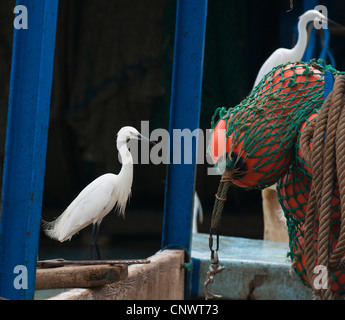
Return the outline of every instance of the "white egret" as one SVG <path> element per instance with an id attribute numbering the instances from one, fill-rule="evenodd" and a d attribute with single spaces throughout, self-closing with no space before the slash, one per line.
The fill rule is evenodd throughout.
<path id="1" fill-rule="evenodd" d="M 145 140 L 155 145 L 155 143 L 143 136 L 134 128 L 129 126 L 125 126 L 118 131 L 117 138 L 117 149 L 120 155 L 122 166 L 119 174 L 107 173 L 97 178 L 83 189 L 76 198 L 58 218 L 51 222 L 42 221 L 43 229 L 46 235 L 61 242 L 72 239 L 72 236 L 87 226 L 93 224 L 92 234 L 90 239 L 91 255 L 93 260 L 94 256 L 95 249 L 99 260 L 100 254 L 98 244 L 98 238 L 100 225 L 102 220 L 115 206 L 119 215 L 124 217 L 126 204 L 131 194 L 131 190 L 133 178 L 133 158 L 127 146 L 127 142 L 131 139 Z"/>
<path id="2" fill-rule="evenodd" d="M 308 39 L 307 28 L 307 24 L 317 18 L 324 22 L 329 20 L 317 10 L 309 10 L 299 17 L 298 28 L 298 40 L 296 44 L 292 49 L 282 48 L 275 50 L 265 62 L 262 66 L 257 76 L 254 85 L 253 89 L 258 85 L 262 78 L 268 73 L 276 66 L 290 62 L 294 62 L 301 61 L 307 46 Z"/>

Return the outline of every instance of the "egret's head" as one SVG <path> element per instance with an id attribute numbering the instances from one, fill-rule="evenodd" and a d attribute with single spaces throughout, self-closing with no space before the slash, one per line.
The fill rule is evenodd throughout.
<path id="1" fill-rule="evenodd" d="M 129 126 L 124 126 L 126 127 L 121 128 L 118 133 L 117 136 L 117 140 L 120 141 L 128 142 L 130 139 L 143 140 L 147 141 L 152 144 L 156 144 L 155 143 L 139 133 L 139 131 L 133 127 Z"/>
<path id="2" fill-rule="evenodd" d="M 322 23 L 326 23 L 331 24 L 338 27 L 340 29 L 344 30 L 345 28 L 345 27 L 332 20 L 325 16 L 317 10 L 309 10 L 299 17 L 300 20 L 298 24 L 302 26 L 308 24 L 308 22 L 315 21 L 313 20 L 317 19 Z"/>
<path id="3" fill-rule="evenodd" d="M 314 19 L 318 18 L 322 21 L 320 22 L 327 22 L 328 20 L 329 19 L 317 10 L 309 10 L 304 13 L 304 14 L 299 17 L 300 20 L 305 22 L 306 23 L 307 23 L 314 20 Z"/>

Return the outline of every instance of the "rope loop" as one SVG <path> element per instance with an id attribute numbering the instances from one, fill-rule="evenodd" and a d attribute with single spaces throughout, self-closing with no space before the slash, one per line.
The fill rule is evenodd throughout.
<path id="1" fill-rule="evenodd" d="M 306 270 L 308 279 L 311 286 L 318 297 L 322 299 L 335 299 L 337 295 L 329 289 L 323 290 L 314 288 L 315 278 L 314 268 L 316 264 L 324 266 L 330 271 L 344 268 L 344 263 L 343 259 L 345 252 L 345 137 L 345 78 L 342 74 L 336 77 L 333 89 L 324 102 L 319 114 L 302 133 L 301 138 L 301 152 L 304 159 L 312 169 L 313 178 L 305 221 L 305 248 Z M 340 231 L 338 241 L 332 254 L 330 253 L 332 245 L 330 241 L 331 223 L 331 214 L 332 210 L 331 205 L 333 195 L 334 187 L 336 180 L 339 185 L 341 215 L 340 220 Z M 315 230 L 318 228 L 317 250 L 315 250 Z M 313 150 L 311 150 L 310 144 L 311 139 L 313 142 Z"/>

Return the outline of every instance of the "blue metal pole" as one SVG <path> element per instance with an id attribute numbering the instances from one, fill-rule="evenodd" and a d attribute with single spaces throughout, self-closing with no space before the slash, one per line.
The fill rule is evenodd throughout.
<path id="1" fill-rule="evenodd" d="M 186 141 L 173 135 L 179 130 L 188 129 L 192 132 L 199 127 L 201 99 L 204 52 L 207 9 L 207 0 L 178 0 L 175 33 L 174 55 L 170 115 L 170 163 L 167 167 L 165 197 L 162 243 L 162 247 L 180 247 L 185 249 L 188 255 L 190 250 L 193 201 L 194 197 L 196 166 L 196 159 L 198 135 L 196 133 L 192 150 L 188 150 L 193 156 L 190 164 L 184 163 L 184 145 Z M 181 164 L 176 163 L 174 152 L 181 152 Z"/>
<path id="2" fill-rule="evenodd" d="M 325 75 L 324 82 L 325 82 L 324 89 L 324 99 L 325 101 L 327 97 L 333 89 L 334 84 L 334 80 L 333 76 L 331 72 L 327 71 L 326 73 L 325 71 Z"/>
<path id="3" fill-rule="evenodd" d="M 49 117 L 55 42 L 58 0 L 32 0 L 28 1 L 17 1 L 17 5 L 24 5 L 27 9 L 28 29 L 14 29 L 10 88 L 7 125 L 2 195 L 2 203 L 0 219 L 0 296 L 10 299 L 32 299 L 34 294 L 42 201 Z"/>

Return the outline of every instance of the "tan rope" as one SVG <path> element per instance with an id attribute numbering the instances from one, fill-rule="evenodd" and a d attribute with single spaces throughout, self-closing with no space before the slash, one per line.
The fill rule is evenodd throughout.
<path id="1" fill-rule="evenodd" d="M 228 199 L 226 198 L 220 198 L 216 193 L 215 196 L 218 200 L 222 201 L 226 201 Z"/>
<path id="2" fill-rule="evenodd" d="M 315 277 L 314 270 L 316 263 L 324 266 L 330 269 L 338 267 L 345 252 L 345 198 L 342 200 L 345 195 L 345 181 L 343 160 L 345 153 L 345 107 L 345 77 L 339 75 L 335 81 L 333 89 L 325 101 L 321 109 L 318 117 L 302 132 L 301 141 L 301 148 L 302 156 L 312 168 L 313 177 L 305 223 L 305 255 L 307 276 L 312 287 L 317 295 L 322 299 L 334 299 L 335 297 L 329 286 L 326 291 L 316 290 L 313 285 Z M 340 196 L 341 198 L 341 227 L 340 236 L 334 253 L 330 258 L 330 228 L 331 202 L 333 194 L 334 182 L 336 178 L 338 178 Z M 314 246 L 315 242 L 314 232 L 317 226 L 317 213 L 319 213 L 319 223 L 317 257 Z M 311 137 L 313 140 L 313 152 L 310 151 L 310 143 Z M 337 176 L 335 174 L 335 164 L 337 168 Z"/>
<path id="3" fill-rule="evenodd" d="M 344 163 L 345 157 L 345 108 L 342 108 L 341 113 L 339 120 L 339 124 L 337 128 L 337 142 L 336 146 L 337 150 L 336 155 L 336 159 L 337 173 L 340 195 L 341 214 L 340 235 L 338 239 L 338 242 L 331 257 L 329 262 L 331 268 L 336 268 L 340 264 L 343 257 L 345 253 L 345 161 Z M 345 84 L 343 83 L 342 107 L 344 106 L 345 102 L 344 94 L 345 94 L 344 88 Z"/>
<path id="4" fill-rule="evenodd" d="M 224 208 L 225 202 L 227 199 L 226 197 L 233 176 L 231 170 L 227 169 L 223 174 L 219 184 L 218 190 L 216 195 L 214 196 L 216 197 L 213 209 L 211 220 L 211 228 L 210 233 L 218 233 L 222 213 Z"/>

